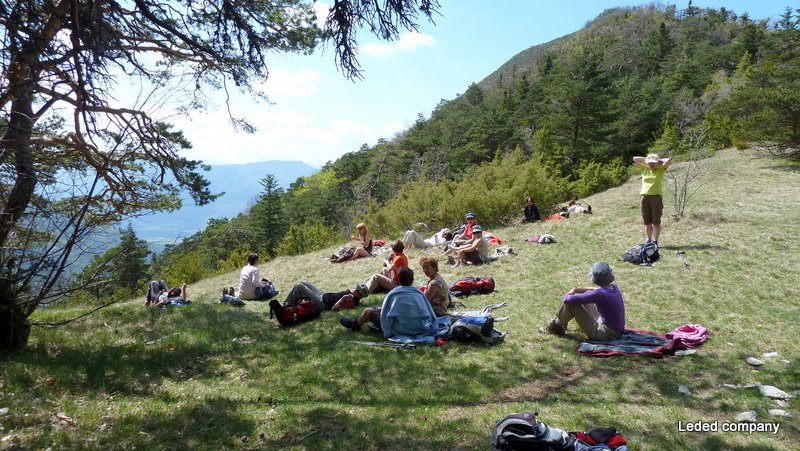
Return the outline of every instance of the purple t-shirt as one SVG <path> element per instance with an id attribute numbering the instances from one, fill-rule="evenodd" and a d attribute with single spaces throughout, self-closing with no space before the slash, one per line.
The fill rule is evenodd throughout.
<path id="1" fill-rule="evenodd" d="M 595 304 L 599 314 L 603 323 L 619 331 L 623 331 L 625 327 L 625 309 L 622 296 L 620 290 L 615 284 L 611 284 L 609 288 L 600 287 L 597 289 L 577 294 L 568 294 L 564 296 L 563 301 L 566 304 Z"/>

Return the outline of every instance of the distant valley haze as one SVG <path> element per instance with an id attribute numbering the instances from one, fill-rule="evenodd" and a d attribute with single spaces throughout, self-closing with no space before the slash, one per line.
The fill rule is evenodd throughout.
<path id="1" fill-rule="evenodd" d="M 268 174 L 272 174 L 281 188 L 287 189 L 297 178 L 314 174 L 320 169 L 299 161 L 280 161 L 275 160 L 246 164 L 219 164 L 211 165 L 211 170 L 201 174 L 210 181 L 211 193 L 226 193 L 206 206 L 197 206 L 188 195 L 183 198 L 183 207 L 173 212 L 161 212 L 134 219 L 130 221 L 138 237 L 151 243 L 151 247 L 159 249 L 168 244 L 177 244 L 183 239 L 205 228 L 210 218 L 231 218 L 243 212 L 252 205 L 263 189 L 259 181 Z M 127 221 L 119 226 L 126 227 Z"/>

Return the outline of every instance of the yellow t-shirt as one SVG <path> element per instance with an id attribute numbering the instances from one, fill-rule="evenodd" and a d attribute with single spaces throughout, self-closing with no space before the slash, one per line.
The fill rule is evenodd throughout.
<path id="1" fill-rule="evenodd" d="M 662 195 L 662 181 L 666 170 L 664 166 L 658 166 L 654 171 L 645 165 L 639 169 L 642 175 L 642 187 L 640 195 Z"/>

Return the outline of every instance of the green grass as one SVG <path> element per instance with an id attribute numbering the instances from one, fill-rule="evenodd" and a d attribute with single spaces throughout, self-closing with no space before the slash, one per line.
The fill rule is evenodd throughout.
<path id="1" fill-rule="evenodd" d="M 320 320 L 284 330 L 268 319 L 267 304 L 253 302 L 239 310 L 216 304 L 219 291 L 239 279 L 235 272 L 190 286 L 191 307 L 166 311 L 144 310 L 141 299 L 111 307 L 73 325 L 52 330 L 34 329 L 28 351 L 0 361 L 0 406 L 10 410 L 0 417 L 0 448 L 289 449 L 488 449 L 489 432 L 497 419 L 518 411 L 538 411 L 543 422 L 568 430 L 587 430 L 596 426 L 616 426 L 636 449 L 800 449 L 798 421 L 770 418 L 766 411 L 778 405 L 754 391 L 723 388 L 722 383 L 763 383 L 791 392 L 800 389 L 798 334 L 800 203 L 799 166 L 782 160 L 759 158 L 750 152 L 722 151 L 715 159 L 719 172 L 690 203 L 684 220 L 665 219 L 661 261 L 651 268 L 619 263 L 620 255 L 644 236 L 638 213 L 638 179 L 588 199 L 596 214 L 576 215 L 566 221 L 493 230 L 519 253 L 479 269 L 442 267 L 447 281 L 469 274 L 494 276 L 498 292 L 465 299 L 469 309 L 504 301 L 509 305 L 496 313 L 511 316 L 496 327 L 509 333 L 505 343 L 496 346 L 458 344 L 401 351 L 353 345 L 351 339 L 378 340 L 379 336 L 353 333 L 338 325 L 339 313 L 325 312 Z M 628 326 L 664 332 L 685 323 L 700 323 L 712 329 L 712 338 L 692 356 L 658 359 L 629 357 L 598 359 L 577 356 L 575 325 L 567 339 L 536 333 L 554 313 L 565 290 L 588 284 L 587 270 L 598 259 L 611 262 L 626 300 Z M 381 266 L 377 257 L 333 266 L 323 261 L 332 248 L 317 253 L 269 262 L 261 270 L 284 291 L 303 278 L 331 291 L 352 287 Z M 780 433 L 680 433 L 677 421 L 733 421 L 739 412 L 756 409 L 760 421 L 781 422 Z M 80 310 L 48 309 L 36 313 L 35 321 L 62 319 L 76 315 Z M 756 371 L 743 359 L 772 350 L 781 354 Z M 559 243 L 552 245 L 530 245 L 523 240 L 536 233 L 554 233 Z M 427 251 L 411 250 L 410 259 L 420 284 L 424 278 L 417 262 Z M 379 305 L 383 295 L 367 297 L 365 305 Z M 678 393 L 678 384 L 689 386 L 691 398 Z M 795 399 L 785 409 L 800 417 Z M 688 268 L 674 253 L 685 250 Z"/>

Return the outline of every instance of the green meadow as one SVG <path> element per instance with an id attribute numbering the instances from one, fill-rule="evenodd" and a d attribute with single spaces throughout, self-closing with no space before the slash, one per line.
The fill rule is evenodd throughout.
<path id="1" fill-rule="evenodd" d="M 508 336 L 498 345 L 449 343 L 442 346 L 400 350 L 359 345 L 352 340 L 381 341 L 381 337 L 366 330 L 356 334 L 338 325 L 341 313 L 324 312 L 320 320 L 284 329 L 269 319 L 267 303 L 254 302 L 239 310 L 217 303 L 222 287 L 238 284 L 238 271 L 190 285 L 191 306 L 162 311 L 143 308 L 144 296 L 116 304 L 61 328 L 34 327 L 27 351 L 0 359 L 0 410 L 0 449 L 275 449 L 462 450 L 487 449 L 494 422 L 510 413 L 535 410 L 546 424 L 571 431 L 615 426 L 635 450 L 690 449 L 800 449 L 799 407 L 800 263 L 800 164 L 747 151 L 725 150 L 710 160 L 681 220 L 672 219 L 671 188 L 667 187 L 660 261 L 649 268 L 620 262 L 623 252 L 644 238 L 638 207 L 639 180 L 634 176 L 625 184 L 581 201 L 593 205 L 594 215 L 575 214 L 568 220 L 491 229 L 518 253 L 485 266 L 451 268 L 436 250 L 410 250 L 409 255 L 417 286 L 426 280 L 417 262 L 424 256 L 437 256 L 447 282 L 466 275 L 489 275 L 496 279 L 497 292 L 463 299 L 469 310 L 504 301 L 508 304 L 494 313 L 510 318 L 495 325 Z M 710 340 L 689 356 L 589 358 L 574 353 L 580 336 L 573 323 L 566 339 L 536 332 L 554 313 L 564 293 L 573 287 L 589 285 L 587 271 L 596 260 L 611 263 L 626 301 L 628 327 L 666 332 L 686 323 L 699 323 L 712 330 Z M 282 257 L 262 265 L 262 272 L 285 294 L 295 282 L 305 279 L 330 292 L 350 288 L 382 266 L 378 257 L 335 265 L 325 261 L 335 247 L 302 256 Z M 722 424 L 733 423 L 740 412 L 755 410 L 759 422 L 780 423 L 779 433 L 722 432 Z M 770 384 L 796 396 L 782 407 L 753 388 L 733 389 L 722 384 Z M 77 307 L 40 309 L 31 319 L 42 324 L 60 322 L 85 312 Z M 679 422 L 719 423 L 718 432 L 681 432 Z M 543 232 L 555 235 L 558 243 L 547 245 L 527 244 L 524 239 Z M 361 306 L 380 305 L 384 294 L 373 294 Z M 768 413 L 779 407 L 795 418 L 777 418 Z M 756 369 L 744 361 L 750 355 L 766 362 Z M 685 171 L 685 164 L 675 164 L 669 171 Z M 690 396 L 678 391 L 679 384 L 688 387 Z"/>

